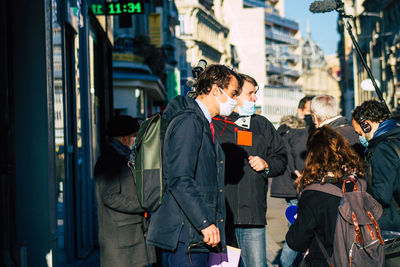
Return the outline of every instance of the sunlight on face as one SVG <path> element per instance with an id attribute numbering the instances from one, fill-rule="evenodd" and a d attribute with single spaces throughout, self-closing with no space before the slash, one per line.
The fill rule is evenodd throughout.
<path id="1" fill-rule="evenodd" d="M 245 81 L 242 87 L 242 91 L 238 98 L 239 105 L 242 106 L 244 100 L 251 102 L 256 102 L 257 98 L 256 93 L 257 93 L 257 89 L 252 83 Z"/>

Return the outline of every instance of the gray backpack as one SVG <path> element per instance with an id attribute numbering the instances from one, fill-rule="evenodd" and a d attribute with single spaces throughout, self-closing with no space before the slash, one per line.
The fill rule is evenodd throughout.
<path id="1" fill-rule="evenodd" d="M 384 244 L 377 221 L 382 216 L 382 207 L 370 194 L 366 192 L 366 181 L 349 178 L 343 182 L 342 190 L 330 183 L 322 184 L 311 184 L 303 190 L 312 190 L 324 192 L 342 198 L 339 206 L 335 230 L 334 234 L 333 253 L 330 258 L 322 243 L 316 235 L 316 240 L 326 259 L 329 265 L 333 267 L 357 266 L 368 267 L 376 267 L 383 266 L 385 257 Z M 354 189 L 350 192 L 346 192 L 345 184 L 348 182 L 354 182 Z"/>

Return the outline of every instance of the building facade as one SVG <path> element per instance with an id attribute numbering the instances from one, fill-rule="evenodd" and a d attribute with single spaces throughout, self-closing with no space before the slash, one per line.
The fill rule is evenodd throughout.
<path id="1" fill-rule="evenodd" d="M 264 92 L 262 99 L 262 104 L 261 113 L 277 126 L 281 117 L 285 115 L 292 115 L 296 113 L 298 102 L 303 95 L 301 87 L 298 82 L 302 72 L 302 67 L 300 58 L 301 52 L 300 40 L 301 36 L 298 22 L 285 17 L 284 12 L 284 0 L 272 0 L 270 1 L 265 1 L 266 5 L 265 14 L 265 42 L 266 46 L 265 50 L 266 56 L 266 81 L 265 90 L 271 90 L 271 92 Z M 273 99 L 269 98 L 273 95 Z"/>
<path id="2" fill-rule="evenodd" d="M 346 13 L 354 17 L 353 21 L 349 21 L 353 29 L 353 33 L 358 41 L 362 53 L 375 79 L 378 83 L 383 94 L 384 99 L 391 110 L 395 110 L 399 107 L 400 87 L 399 81 L 400 75 L 400 27 L 397 22 L 400 18 L 400 2 L 393 0 L 378 1 L 370 0 L 347 0 L 345 4 Z M 341 40 L 339 44 L 339 52 L 343 73 L 343 77 L 341 85 L 342 92 L 346 95 L 352 90 L 354 97 L 353 103 L 347 105 L 349 109 L 369 99 L 377 98 L 374 88 L 369 86 L 361 86 L 369 78 L 366 71 L 349 38 L 346 29 L 346 21 L 339 17 L 338 22 L 338 28 L 341 35 Z"/>
<path id="3" fill-rule="evenodd" d="M 177 54 L 178 66 L 181 74 L 182 94 L 185 94 L 192 89 L 186 85 L 188 80 L 192 79 L 191 68 L 196 65 L 200 59 L 205 59 L 209 64 L 216 63 L 230 65 L 230 47 L 228 37 L 229 29 L 219 21 L 214 13 L 214 1 L 208 0 L 175 0 L 179 16 L 179 25 L 176 30 L 176 34 L 178 39 L 178 48 L 179 52 Z M 215 1 L 217 5 L 219 1 Z"/>
<path id="4" fill-rule="evenodd" d="M 167 99 L 180 94 L 180 73 L 177 63 L 176 53 L 179 48 L 175 35 L 175 26 L 179 23 L 177 10 L 174 1 L 162 0 L 163 1 L 143 2 L 144 9 L 142 14 L 136 14 L 127 16 L 118 16 L 114 17 L 114 33 L 115 43 L 113 55 L 114 83 L 114 107 L 119 114 L 127 114 L 135 117 L 146 118 L 160 111 L 165 107 Z"/>
<path id="5" fill-rule="evenodd" d="M 336 55 L 325 55 L 317 43 L 315 43 L 311 37 L 310 29 L 308 30 L 307 37 L 301 41 L 301 48 L 302 74 L 298 82 L 302 87 L 304 95 L 320 95 L 325 94 L 334 96 L 340 103 L 341 97 L 341 92 L 339 84 L 341 73 L 339 61 Z"/>
<path id="6" fill-rule="evenodd" d="M 230 66 L 234 67 L 239 72 L 247 74 L 255 78 L 261 89 L 266 83 L 265 47 L 265 28 L 264 23 L 265 1 L 253 0 L 233 0 L 231 1 L 215 1 L 215 12 L 218 19 L 230 29 L 228 37 L 230 46 Z"/>
<path id="7" fill-rule="evenodd" d="M 0 3 L 0 33 L 4 38 L 0 39 L 1 91 L 1 130 L 0 175 L 1 179 L 0 218 L 1 251 L 0 262 L 2 266 L 76 266 L 91 254 L 96 245 L 97 230 L 96 207 L 94 193 L 93 168 L 98 156 L 105 134 L 106 122 L 112 114 L 112 71 L 111 66 L 113 38 L 112 33 L 113 24 L 110 18 L 94 15 L 92 5 L 103 5 L 103 1 L 58 0 L 31 1 L 27 0 L 15 1 L 7 0 Z"/>

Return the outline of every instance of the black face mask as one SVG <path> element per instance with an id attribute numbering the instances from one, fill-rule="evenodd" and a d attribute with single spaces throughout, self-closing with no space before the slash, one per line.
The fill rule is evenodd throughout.
<path id="1" fill-rule="evenodd" d="M 304 120 L 307 126 L 310 126 L 310 128 L 314 128 L 315 126 L 313 121 L 312 116 L 311 114 L 308 114 L 304 116 Z"/>

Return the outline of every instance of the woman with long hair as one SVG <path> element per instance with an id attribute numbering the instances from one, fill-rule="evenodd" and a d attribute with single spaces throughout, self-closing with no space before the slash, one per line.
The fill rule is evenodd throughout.
<path id="1" fill-rule="evenodd" d="M 323 184 L 330 183 L 335 185 L 341 188 L 344 180 L 351 178 L 358 179 L 363 178 L 364 174 L 363 169 L 363 163 L 359 157 L 354 151 L 346 139 L 332 128 L 328 126 L 324 126 L 315 130 L 309 137 L 307 143 L 307 156 L 305 166 L 302 173 L 295 181 L 298 191 L 301 191 L 309 185 L 315 183 Z M 318 246 L 315 236 L 319 238 L 331 257 L 333 250 L 333 240 L 340 197 L 314 190 L 306 190 L 301 193 L 301 197 L 299 201 L 297 219 L 290 228 L 286 236 L 286 240 L 289 246 L 294 250 L 304 252 L 309 248 L 309 252 L 305 259 L 308 266 L 328 266 L 325 258 Z M 349 183 L 346 187 L 348 191 L 352 191 L 353 183 Z"/>

